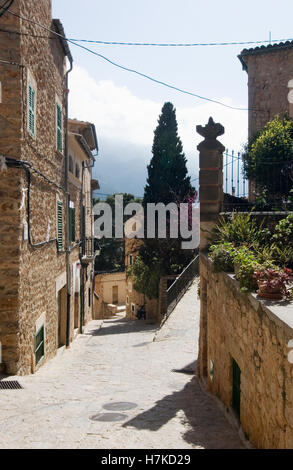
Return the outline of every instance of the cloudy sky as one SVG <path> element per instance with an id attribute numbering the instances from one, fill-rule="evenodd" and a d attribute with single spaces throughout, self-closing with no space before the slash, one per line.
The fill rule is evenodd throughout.
<path id="1" fill-rule="evenodd" d="M 71 117 L 92 122 L 96 125 L 100 149 L 95 169 L 103 193 L 123 191 L 142 196 L 146 173 L 146 166 L 150 159 L 153 134 L 164 101 L 171 101 L 176 108 L 179 131 L 188 161 L 188 168 L 192 177 L 196 179 L 198 170 L 196 146 L 201 139 L 196 133 L 196 124 L 205 124 L 210 116 L 225 126 L 225 135 L 220 139 L 228 149 L 240 150 L 247 137 L 247 112 L 234 110 L 206 101 L 182 94 L 115 67 L 104 60 L 74 45 L 70 45 L 74 60 L 74 69 L 70 78 L 70 111 Z M 146 1 L 136 0 L 109 0 L 105 2 L 96 0 L 57 0 L 53 0 L 53 15 L 61 19 L 68 37 L 104 41 L 133 42 L 212 42 L 268 40 L 270 30 L 273 39 L 291 38 L 291 14 L 284 15 L 284 11 L 292 12 L 291 2 L 280 0 L 278 10 L 273 0 L 247 1 L 240 11 L 238 2 L 227 0 L 220 2 L 208 0 L 150 0 Z M 246 45 L 187 47 L 174 47 L 126 46 L 79 43 L 119 64 L 134 69 L 185 90 L 237 107 L 247 108 L 247 76 L 236 57 Z"/>

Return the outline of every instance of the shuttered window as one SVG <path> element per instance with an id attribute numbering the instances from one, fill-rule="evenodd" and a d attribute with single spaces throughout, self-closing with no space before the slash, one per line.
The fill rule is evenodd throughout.
<path id="1" fill-rule="evenodd" d="M 57 102 L 56 107 L 56 129 L 57 135 L 56 133 L 57 145 L 57 150 L 61 152 L 62 152 L 63 148 L 62 129 L 62 111 L 60 106 Z"/>
<path id="2" fill-rule="evenodd" d="M 29 84 L 28 89 L 28 130 L 32 137 L 35 137 L 35 91 L 31 84 Z"/>
<path id="3" fill-rule="evenodd" d="M 69 228 L 70 242 L 74 242 L 75 240 L 75 208 L 70 207 L 69 210 Z"/>
<path id="4" fill-rule="evenodd" d="M 62 202 L 58 202 L 57 205 L 57 245 L 58 251 L 61 251 L 63 248 L 63 204 Z"/>

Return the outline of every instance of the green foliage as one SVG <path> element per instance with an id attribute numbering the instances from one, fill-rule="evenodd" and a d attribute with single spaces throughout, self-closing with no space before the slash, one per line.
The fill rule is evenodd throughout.
<path id="1" fill-rule="evenodd" d="M 240 265 L 246 265 L 255 262 L 255 255 L 251 249 L 250 249 L 246 246 L 241 246 L 235 250 L 233 258 L 235 264 Z"/>
<path id="2" fill-rule="evenodd" d="M 272 121 L 268 122 L 266 126 L 251 139 L 246 146 L 244 154 L 244 171 L 246 178 L 251 179 L 255 181 L 260 192 L 267 190 L 268 199 L 287 196 L 292 188 L 293 174 L 293 121 L 286 116 L 282 118 L 276 116 Z"/>
<path id="3" fill-rule="evenodd" d="M 247 291 L 256 291 L 257 287 L 257 283 L 253 276 L 255 271 L 258 267 L 257 261 L 253 260 L 245 260 L 247 261 L 241 263 L 236 277 L 239 282 L 242 292 Z"/>
<path id="4" fill-rule="evenodd" d="M 133 286 L 136 291 L 144 294 L 150 299 L 158 298 L 159 290 L 159 284 L 160 278 L 162 274 L 160 268 L 160 266 L 156 263 L 150 266 L 145 264 L 140 256 L 137 256 L 133 264 L 127 271 L 127 275 L 132 277 L 133 282 Z"/>
<path id="5" fill-rule="evenodd" d="M 263 222 L 258 226 L 255 219 L 251 214 L 239 213 L 234 213 L 227 219 L 223 217 L 220 218 L 219 222 L 214 229 L 212 236 L 213 242 L 220 243 L 230 242 L 234 244 L 234 246 L 239 246 L 245 243 L 249 246 L 251 246 L 262 239 L 268 235 L 262 230 Z"/>
<path id="6" fill-rule="evenodd" d="M 234 268 L 234 259 L 235 249 L 232 243 L 227 242 L 217 245 L 212 245 L 210 248 L 210 256 L 214 262 L 214 271 L 217 272 L 223 271 L 226 272 L 233 272 Z"/>
<path id="7" fill-rule="evenodd" d="M 178 129 L 175 109 L 171 103 L 165 103 L 158 121 L 158 125 L 155 130 L 152 151 L 153 156 L 148 167 L 148 173 L 147 184 L 145 188 L 143 203 L 145 208 L 150 203 L 161 203 L 168 204 L 172 202 L 176 203 L 187 202 L 187 199 L 194 196 L 195 190 L 191 185 L 186 165 L 186 160 L 183 150 L 181 141 L 178 135 Z M 173 239 L 168 236 L 168 228 L 167 230 L 167 238 L 163 239 L 155 238 L 144 238 L 144 244 L 140 250 L 140 258 L 144 265 L 151 268 L 155 273 L 160 273 L 160 275 L 179 274 L 191 260 L 194 252 L 190 250 L 181 250 L 181 238 Z M 167 227 L 169 220 L 167 215 Z"/>
<path id="8" fill-rule="evenodd" d="M 163 105 L 162 112 L 158 121 L 158 125 L 154 133 L 154 138 L 152 150 L 153 156 L 148 167 L 148 176 L 144 196 L 144 204 L 161 202 L 165 204 L 172 202 L 182 202 L 187 195 L 191 197 L 194 195 L 195 191 L 190 182 L 186 165 L 187 160 L 183 152 L 182 144 L 178 134 L 178 127 L 176 119 L 176 111 L 172 103 L 168 102 Z"/>
<path id="9" fill-rule="evenodd" d="M 124 240 L 114 238 L 115 230 L 115 193 L 114 195 L 108 196 L 105 201 L 102 201 L 100 198 L 94 199 L 93 204 L 100 203 L 98 202 L 105 202 L 111 206 L 112 210 L 112 228 L 113 238 L 101 239 L 99 243 L 101 251 L 100 256 L 96 257 L 95 262 L 95 271 L 109 272 L 116 271 L 124 271 L 125 267 L 125 259 Z M 134 197 L 134 195 L 127 193 L 123 194 L 123 207 L 118 208 L 124 213 L 124 209 L 127 204 L 133 202 L 140 202 L 142 201 Z M 124 222 L 132 216 L 123 216 L 123 222 Z"/>
<path id="10" fill-rule="evenodd" d="M 286 218 L 279 221 L 275 228 L 275 232 L 273 236 L 273 238 L 277 245 L 281 247 L 285 247 L 289 245 L 293 246 L 293 214 L 289 214 Z"/>

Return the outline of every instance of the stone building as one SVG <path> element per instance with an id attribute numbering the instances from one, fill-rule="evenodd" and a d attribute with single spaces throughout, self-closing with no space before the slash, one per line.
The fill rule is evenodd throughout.
<path id="1" fill-rule="evenodd" d="M 132 319 L 136 319 L 136 314 L 138 309 L 143 305 L 145 305 L 147 319 L 153 319 L 157 320 L 159 316 L 159 299 L 149 299 L 143 294 L 136 291 L 133 286 L 133 282 L 131 277 L 127 275 L 127 271 L 129 267 L 131 267 L 136 257 L 139 253 L 139 249 L 143 244 L 143 239 L 134 239 L 125 238 L 125 258 L 126 280 L 126 318 Z"/>
<path id="2" fill-rule="evenodd" d="M 293 41 L 288 41 L 284 43 L 258 47 L 250 49 L 244 49 L 239 56 L 243 69 L 248 73 L 248 96 L 249 118 L 249 136 L 253 136 L 256 132 L 260 130 L 271 120 L 278 114 L 282 115 L 286 113 L 293 115 L 293 110 L 289 103 L 288 96 L 289 91 L 293 88 Z"/>
<path id="3" fill-rule="evenodd" d="M 287 41 L 288 42 L 248 49 L 244 49 L 239 56 L 243 69 L 248 73 L 248 130 L 249 138 L 251 138 L 278 114 L 283 115 L 286 113 L 293 118 L 293 42 Z M 249 182 L 249 200 L 255 200 L 255 185 L 253 181 Z M 290 92 L 292 98 L 289 103 Z"/>
<path id="4" fill-rule="evenodd" d="M 94 318 L 99 319 L 106 318 L 117 313 L 119 305 L 121 307 L 125 306 L 126 290 L 126 273 L 125 272 L 119 272 L 96 274 L 95 278 L 94 301 Z"/>
<path id="5" fill-rule="evenodd" d="M 60 20 L 51 20 L 51 0 L 16 0 L 13 5 L 14 16 L 7 12 L 0 20 L 2 29 L 7 31 L 0 34 L 0 81 L 1 85 L 0 120 L 1 139 L 0 144 L 1 166 L 0 185 L 0 340 L 2 347 L 1 371 L 10 374 L 29 374 L 54 355 L 60 346 L 68 346 L 74 335 L 74 329 L 91 317 L 92 295 L 90 284 L 93 256 L 90 205 L 90 185 L 92 158 L 91 151 L 98 147 L 93 126 L 86 123 L 71 122 L 69 135 L 67 121 L 68 75 L 72 65 L 72 58 L 67 42 L 54 34 L 65 35 Z M 79 177 L 69 171 L 69 144 L 79 166 Z M 83 293 L 79 315 L 78 295 L 79 290 Z M 45 33 L 37 24 L 43 25 L 52 32 Z M 30 18 L 34 23 L 19 18 Z"/>

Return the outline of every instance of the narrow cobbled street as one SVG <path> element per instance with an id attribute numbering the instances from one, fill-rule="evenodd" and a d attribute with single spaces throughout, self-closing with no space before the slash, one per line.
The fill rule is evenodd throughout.
<path id="1" fill-rule="evenodd" d="M 86 332 L 77 338 L 70 349 L 47 363 L 34 375 L 23 377 L 13 377 L 24 387 L 20 390 L 0 390 L 0 448 L 86 448 L 119 449 L 148 448 L 152 449 L 169 448 L 243 448 L 237 433 L 229 424 L 214 399 L 202 392 L 195 374 L 199 321 L 199 303 L 196 292 L 197 287 L 195 282 L 185 295 L 161 330 L 156 334 L 156 325 L 143 321 L 127 321 L 122 316 L 102 322 L 94 321 L 89 324 Z"/>

